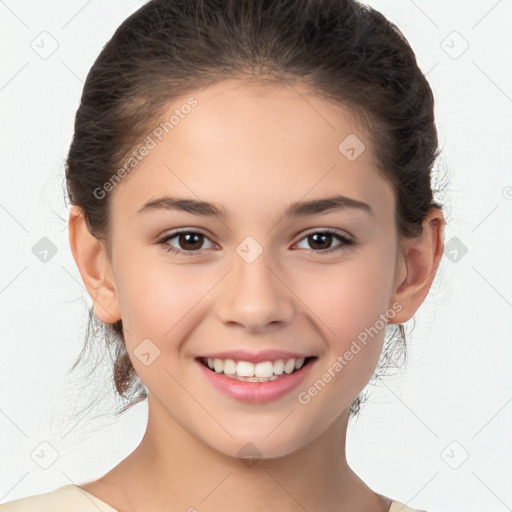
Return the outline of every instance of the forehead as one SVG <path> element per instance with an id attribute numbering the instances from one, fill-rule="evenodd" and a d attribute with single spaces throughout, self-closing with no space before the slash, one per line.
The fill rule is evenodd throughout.
<path id="1" fill-rule="evenodd" d="M 255 199 L 259 196 L 268 208 L 275 201 L 281 204 L 337 192 L 349 195 L 361 201 L 386 204 L 394 201 L 390 186 L 377 172 L 372 148 L 366 133 L 350 111 L 340 105 L 320 97 L 302 83 L 266 83 L 236 80 L 229 80 L 194 90 L 172 101 L 161 120 L 155 122 L 156 127 L 160 126 L 160 138 L 154 132 L 148 134 L 154 144 L 132 172 L 116 186 L 112 200 L 118 206 L 135 212 L 145 201 L 164 192 L 228 205 L 241 197 Z"/>

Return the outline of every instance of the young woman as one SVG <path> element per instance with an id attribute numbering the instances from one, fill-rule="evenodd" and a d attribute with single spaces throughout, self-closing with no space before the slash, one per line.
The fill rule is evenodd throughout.
<path id="1" fill-rule="evenodd" d="M 116 338 L 115 385 L 121 396 L 140 391 L 132 403 L 148 398 L 148 425 L 141 443 L 128 457 L 101 478 L 3 504 L 0 511 L 116 511 L 121 512 L 262 510 L 332 512 L 384 512 L 413 511 L 401 502 L 372 490 L 348 465 L 345 452 L 347 423 L 363 403 L 360 394 L 376 370 L 387 334 L 395 327 L 400 335 L 394 347 L 404 344 L 402 323 L 410 319 L 426 298 L 443 252 L 444 219 L 441 206 L 433 200 L 430 172 L 438 154 L 432 92 L 401 32 L 381 14 L 352 0 L 150 0 L 119 27 L 90 70 L 77 114 L 66 174 L 70 202 L 69 237 L 72 253 L 94 305 L 94 314 Z"/>

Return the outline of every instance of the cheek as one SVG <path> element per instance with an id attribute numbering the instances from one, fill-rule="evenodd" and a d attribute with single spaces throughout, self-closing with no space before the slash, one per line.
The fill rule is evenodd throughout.
<path id="1" fill-rule="evenodd" d="M 320 336 L 325 340 L 323 357 L 324 361 L 312 380 L 303 388 L 307 401 L 311 400 L 319 416 L 323 416 L 329 421 L 350 403 L 365 387 L 375 371 L 381 353 L 386 332 L 386 322 L 379 316 L 386 313 L 389 297 L 387 293 L 389 280 L 387 263 L 376 253 L 372 255 L 361 256 L 356 260 L 344 263 L 311 276 L 301 294 L 308 299 L 304 301 L 320 332 Z"/>
<path id="2" fill-rule="evenodd" d="M 344 343 L 349 338 L 357 336 L 362 330 L 375 324 L 381 313 L 385 313 L 388 306 L 389 296 L 393 274 L 393 266 L 388 258 L 383 258 L 379 251 L 362 252 L 340 263 L 317 270 L 309 276 L 298 280 L 302 288 L 301 297 L 305 297 L 305 303 L 320 321 L 319 324 L 325 327 L 326 338 Z"/>
<path id="3" fill-rule="evenodd" d="M 138 258 L 135 251 L 118 264 L 118 277 L 120 285 L 118 289 L 126 346 L 133 366 L 140 379 L 151 392 L 164 387 L 171 396 L 179 397 L 182 391 L 173 376 L 179 374 L 181 370 L 179 358 L 175 355 L 197 321 L 198 304 L 212 286 L 212 276 L 206 271 L 200 272 L 184 265 L 167 265 L 164 256 L 151 264 L 147 264 L 148 256 Z"/>
<path id="4" fill-rule="evenodd" d="M 192 272 L 191 266 L 166 264 L 165 254 L 151 264 L 147 263 L 147 256 L 138 258 L 136 253 L 132 253 L 129 258 L 119 262 L 119 282 L 118 291 L 123 323 L 130 331 L 133 344 L 139 339 L 148 338 L 156 340 L 168 339 L 187 325 L 191 313 L 204 296 L 213 285 L 211 273 L 207 269 L 199 270 L 197 266 Z"/>
<path id="5" fill-rule="evenodd" d="M 315 321 L 326 343 L 326 354 L 325 362 L 320 371 L 323 381 L 333 383 L 328 385 L 330 391 L 325 394 L 323 400 L 329 401 L 332 396 L 338 397 L 342 403 L 349 403 L 366 385 L 374 372 L 381 353 L 386 332 L 386 323 L 381 317 L 388 309 L 389 293 L 393 276 L 391 259 L 385 256 L 385 250 L 376 250 L 360 252 L 351 259 L 324 269 L 311 275 L 304 287 L 301 296 L 307 297 L 306 303 L 309 310 L 314 312 Z"/>
<path id="6" fill-rule="evenodd" d="M 184 372 L 190 371 L 190 365 L 182 359 L 194 352 L 194 347 L 189 342 L 197 328 L 212 309 L 212 300 L 216 293 L 216 287 L 224 272 L 216 272 L 206 265 L 184 265 L 168 264 L 164 256 L 151 264 L 137 265 L 137 259 L 134 253 L 124 263 L 122 274 L 123 285 L 120 291 L 120 299 L 126 346 L 133 366 L 140 379 L 152 393 L 158 395 L 158 390 L 165 389 L 167 394 L 175 400 L 179 400 L 184 397 L 183 390 L 176 380 L 186 379 Z M 144 360 L 146 352 L 150 354 L 149 359 Z"/>

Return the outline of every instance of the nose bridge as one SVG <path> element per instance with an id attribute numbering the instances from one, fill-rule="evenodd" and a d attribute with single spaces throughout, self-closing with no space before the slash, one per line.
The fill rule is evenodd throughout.
<path id="1" fill-rule="evenodd" d="M 220 300 L 219 315 L 224 322 L 234 322 L 254 329 L 263 328 L 266 324 L 285 321 L 289 321 L 294 310 L 291 292 L 283 283 L 278 271 L 279 265 L 275 265 L 271 251 L 265 250 L 253 237 L 247 237 L 237 246 L 233 259 L 233 268 L 225 284 Z"/>

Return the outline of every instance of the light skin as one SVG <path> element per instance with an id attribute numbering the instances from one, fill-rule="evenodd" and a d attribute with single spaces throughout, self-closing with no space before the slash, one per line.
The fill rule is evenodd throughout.
<path id="1" fill-rule="evenodd" d="M 69 235 L 72 253 L 94 305 L 96 315 L 106 324 L 122 319 L 127 347 L 134 368 L 149 392 L 148 426 L 139 447 L 101 479 L 79 486 L 120 511 L 182 511 L 221 512 L 243 505 L 243 511 L 281 510 L 385 512 L 388 503 L 361 480 L 348 465 L 345 453 L 346 430 L 350 404 L 365 386 L 376 369 L 386 332 L 381 328 L 308 404 L 299 403 L 298 393 L 309 389 L 350 347 L 359 334 L 376 323 L 380 315 L 393 309 L 392 324 L 408 321 L 423 303 L 432 283 L 443 251 L 444 219 L 441 210 L 429 209 L 421 236 L 403 239 L 403 255 L 394 219 L 395 198 L 391 185 L 377 172 L 368 135 L 343 108 L 319 97 L 302 84 L 259 84 L 232 80 L 194 91 L 169 106 L 169 114 L 193 95 L 199 102 L 110 194 L 112 217 L 112 261 L 107 258 L 104 244 L 92 237 L 77 207 L 70 212 Z M 243 348 L 253 351 L 278 348 L 319 357 L 301 386 L 275 401 L 259 404 L 241 402 L 223 394 L 205 381 L 194 359 L 203 353 Z M 227 217 L 222 219 L 174 210 L 137 212 L 147 201 L 164 195 L 207 201 L 226 209 Z M 369 204 L 372 214 L 356 207 L 299 217 L 283 216 L 289 204 L 327 197 L 338 194 Z M 366 149 L 352 162 L 337 147 L 351 133 L 365 143 Z M 160 356 L 147 366 L 133 353 L 145 338 L 160 350 Z M 250 235 L 263 252 L 249 264 L 235 249 Z M 250 467 L 236 455 L 248 441 L 257 447 L 263 457 Z M 163 237 L 180 228 L 205 236 L 188 240 L 178 236 L 158 244 Z M 354 242 L 347 246 L 337 237 L 311 239 L 311 235 L 324 233 L 330 227 Z M 178 256 L 164 250 L 165 244 L 189 253 Z"/>

